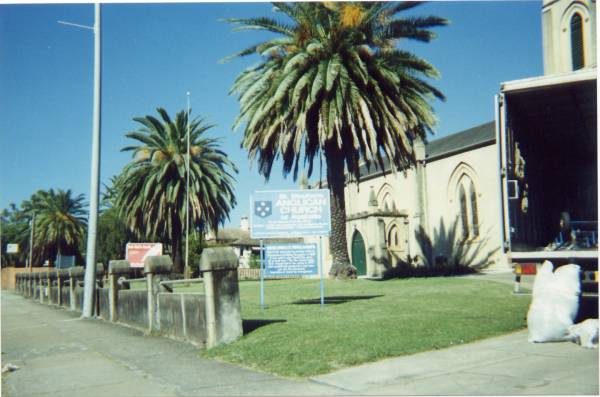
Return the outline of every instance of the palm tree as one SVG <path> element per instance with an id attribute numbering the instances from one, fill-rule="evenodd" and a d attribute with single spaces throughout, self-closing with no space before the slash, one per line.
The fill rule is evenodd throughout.
<path id="1" fill-rule="evenodd" d="M 314 158 L 324 156 L 327 169 L 327 181 L 331 196 L 332 233 L 329 247 L 334 261 L 330 274 L 337 277 L 354 277 L 356 270 L 350 265 L 346 240 L 344 187 L 346 171 L 360 181 L 359 164 L 383 166 L 385 158 L 389 159 L 394 171 L 410 166 L 414 160 L 412 148 L 413 141 L 431 132 L 436 120 L 429 101 L 434 97 L 444 99 L 443 94 L 425 80 L 439 77 L 436 69 L 423 59 L 395 47 L 399 39 L 409 39 L 428 42 L 435 36 L 428 28 L 445 25 L 447 20 L 436 17 L 408 17 L 400 20 L 396 15 L 419 4 L 415 2 L 392 3 L 382 2 L 299 3 L 274 3 L 274 9 L 286 15 L 290 21 L 282 22 L 272 18 L 228 19 L 239 30 L 258 29 L 276 33 L 277 37 L 250 47 L 228 58 L 258 54 L 262 57 L 259 64 L 244 71 L 237 78 L 230 92 L 238 95 L 241 108 L 233 129 L 246 122 L 242 146 L 248 150 L 251 162 L 257 159 L 260 172 L 268 179 L 275 159 L 282 158 L 284 175 L 291 173 L 296 180 L 300 162 L 308 163 L 308 176 L 312 174 Z"/>
<path id="2" fill-rule="evenodd" d="M 157 108 L 162 121 L 150 115 L 133 119 L 143 126 L 135 132 L 131 132 L 125 135 L 139 142 L 138 145 L 125 147 L 121 151 L 133 151 L 133 160 L 124 169 L 115 182 L 116 191 L 115 204 L 124 215 L 128 228 L 138 236 L 170 242 L 175 271 L 182 272 L 181 244 L 186 215 L 186 169 L 188 117 L 185 111 L 178 112 L 173 122 L 164 109 Z M 189 121 L 190 141 L 190 220 L 194 230 L 215 229 L 227 219 L 230 211 L 236 203 L 233 191 L 233 172 L 237 173 L 237 168 L 219 148 L 219 139 L 205 137 L 205 133 L 214 125 L 206 123 L 201 117 Z"/>
<path id="3" fill-rule="evenodd" d="M 58 189 L 55 193 L 54 188 L 47 191 L 39 191 L 33 195 L 31 200 L 23 203 L 22 207 L 29 212 L 36 211 L 35 224 L 34 247 L 37 258 L 48 258 L 52 260 L 58 255 L 80 255 L 79 245 L 85 233 L 86 217 L 85 203 L 83 194 L 73 197 L 71 190 Z"/>

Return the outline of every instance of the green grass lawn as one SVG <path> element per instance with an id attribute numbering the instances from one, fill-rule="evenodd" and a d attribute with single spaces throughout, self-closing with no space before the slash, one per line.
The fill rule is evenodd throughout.
<path id="1" fill-rule="evenodd" d="M 512 286 L 488 281 L 459 278 L 439 278 L 396 279 L 387 281 L 355 280 L 351 281 L 327 280 L 325 286 L 326 306 L 319 306 L 319 280 L 275 280 L 266 282 L 265 297 L 267 308 L 261 311 L 259 297 L 259 283 L 251 281 L 239 282 L 245 335 L 235 343 L 200 352 L 205 356 L 288 377 L 305 377 L 329 372 L 338 369 L 384 358 L 443 348 L 505 333 L 524 328 L 530 297 L 510 295 Z"/>

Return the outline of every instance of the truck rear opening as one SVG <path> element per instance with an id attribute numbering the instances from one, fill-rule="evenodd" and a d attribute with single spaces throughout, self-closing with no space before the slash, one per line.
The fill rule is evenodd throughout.
<path id="1" fill-rule="evenodd" d="M 595 251 L 597 259 L 598 199 L 597 176 L 597 115 L 596 80 L 594 72 L 593 78 L 572 79 L 565 81 L 545 77 L 531 80 L 528 84 L 507 83 L 503 85 L 505 112 L 505 129 L 507 194 L 510 253 L 544 251 Z"/>
<path id="2" fill-rule="evenodd" d="M 498 136 L 501 150 L 504 247 L 515 270 L 539 265 L 549 259 L 555 267 L 574 262 L 582 267 L 582 298 L 593 296 L 593 310 L 597 314 L 598 228 L 597 99 L 596 69 L 562 75 L 554 75 L 503 83 L 498 105 Z"/>

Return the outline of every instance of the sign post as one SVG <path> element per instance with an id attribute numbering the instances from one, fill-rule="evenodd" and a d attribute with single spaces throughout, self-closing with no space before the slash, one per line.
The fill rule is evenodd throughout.
<path id="1" fill-rule="evenodd" d="M 260 303 L 261 309 L 264 309 L 264 269 L 265 265 L 264 260 L 264 248 L 263 241 L 261 238 L 260 243 Z"/>
<path id="2" fill-rule="evenodd" d="M 250 223 L 251 238 L 260 239 L 260 299 L 261 309 L 264 309 L 264 276 L 316 275 L 320 268 L 320 303 L 324 306 L 324 293 L 322 236 L 328 236 L 331 229 L 329 190 L 325 189 L 307 190 L 255 191 L 250 200 L 251 212 Z M 263 239 L 279 238 L 315 237 L 319 236 L 319 248 L 314 244 L 287 243 L 263 245 Z"/>
<path id="3" fill-rule="evenodd" d="M 324 305 L 324 292 L 323 261 L 323 260 L 322 237 L 320 235 L 319 238 L 319 259 L 320 267 L 319 265 L 320 273 L 320 302 L 322 308 Z"/>

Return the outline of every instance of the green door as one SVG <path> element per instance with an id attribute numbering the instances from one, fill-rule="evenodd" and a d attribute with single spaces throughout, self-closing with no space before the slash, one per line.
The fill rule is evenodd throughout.
<path id="1" fill-rule="evenodd" d="M 365 246 L 364 241 L 360 232 L 356 231 L 355 232 L 352 239 L 352 262 L 353 266 L 357 268 L 357 275 L 366 275 L 366 263 Z"/>

